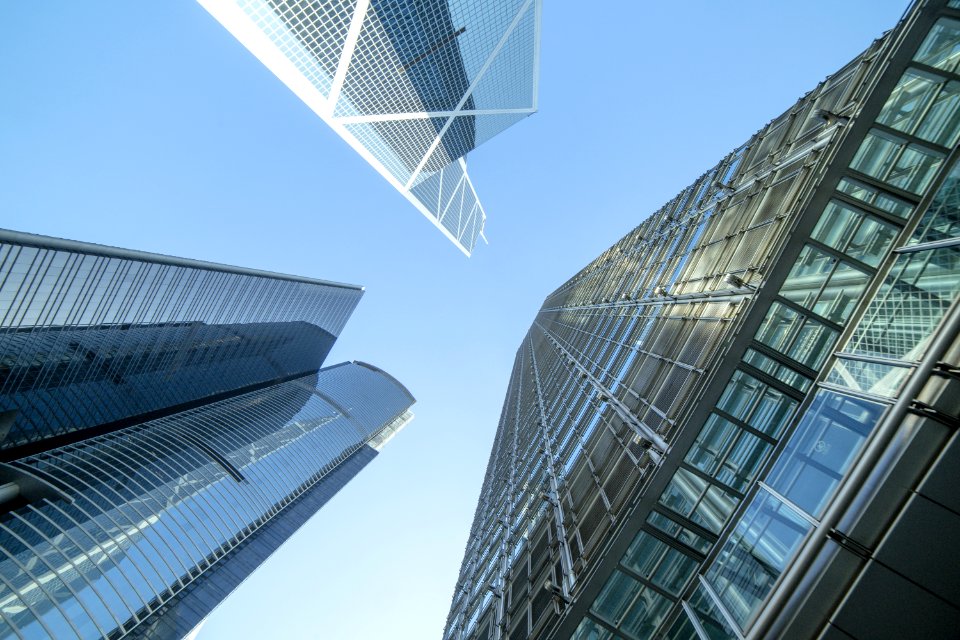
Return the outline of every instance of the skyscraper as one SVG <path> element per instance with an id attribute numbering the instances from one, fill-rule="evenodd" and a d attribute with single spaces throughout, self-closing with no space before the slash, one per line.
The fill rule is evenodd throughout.
<path id="1" fill-rule="evenodd" d="M 465 153 L 536 111 L 541 0 L 427 0 L 342 0 L 325 4 L 299 0 L 199 0 L 211 14 L 465 254 L 470 255 L 484 227 L 485 213 L 466 170 Z"/>
<path id="2" fill-rule="evenodd" d="M 960 519 L 954 486 L 960 461 L 956 439 L 960 256 L 957 144 L 960 133 L 960 1 L 931 0 L 916 3 L 894 29 L 796 103 L 547 297 L 517 354 L 443 640 L 542 639 L 896 638 L 953 636 L 960 627 L 960 583 L 954 558 Z"/>
<path id="3" fill-rule="evenodd" d="M 363 293 L 358 287 L 0 230 L 0 429 L 0 637 L 127 637 L 180 638 L 188 632 L 370 460 L 412 417 L 413 397 L 400 383 L 376 367 L 358 361 L 323 367 L 323 360 Z"/>

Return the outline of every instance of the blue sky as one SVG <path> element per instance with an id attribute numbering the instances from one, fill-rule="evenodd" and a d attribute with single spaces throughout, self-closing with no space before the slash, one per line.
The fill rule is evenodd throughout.
<path id="1" fill-rule="evenodd" d="M 836 0 L 657 3 L 629 1 L 606 3 L 547 2 L 543 12 L 540 111 L 469 155 L 470 174 L 489 216 L 486 233 L 491 242 L 466 259 L 198 5 L 186 0 L 159 2 L 10 2 L 0 50 L 0 227 L 365 285 L 368 291 L 327 362 L 362 359 L 388 370 L 417 395 L 416 418 L 373 462 L 209 618 L 200 640 L 254 637 L 423 640 L 441 635 L 516 349 L 546 295 L 896 22 L 905 8 L 903 0 Z"/>

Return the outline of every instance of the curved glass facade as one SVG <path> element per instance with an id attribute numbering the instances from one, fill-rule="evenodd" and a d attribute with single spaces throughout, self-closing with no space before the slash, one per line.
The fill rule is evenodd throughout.
<path id="1" fill-rule="evenodd" d="M 408 420 L 413 397 L 390 377 L 366 365 L 346 363 L 309 375 L 11 462 L 10 466 L 51 486 L 56 496 L 28 500 L 0 517 L 0 637 L 117 637 L 148 621 L 146 628 L 157 628 L 154 618 L 163 617 L 168 602 L 182 598 L 197 578 L 209 572 L 274 519 L 283 519 L 289 507 L 346 461 L 357 457 L 373 437 Z"/>

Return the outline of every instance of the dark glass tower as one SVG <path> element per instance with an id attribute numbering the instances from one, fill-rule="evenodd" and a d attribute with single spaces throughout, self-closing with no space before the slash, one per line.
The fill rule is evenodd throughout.
<path id="1" fill-rule="evenodd" d="M 445 630 L 444 640 L 842 638 L 952 637 L 960 627 L 960 576 L 955 561 L 960 509 L 954 487 L 960 462 L 957 440 L 960 304 L 960 201 L 957 194 L 960 123 L 960 1 L 915 3 L 897 27 L 808 94 L 546 298 L 518 353 Z"/>
<path id="2" fill-rule="evenodd" d="M 363 292 L 357 287 L 3 231 L 0 235 L 0 342 L 2 357 L 0 472 L 0 637 L 182 637 L 375 455 L 387 440 L 411 419 L 412 395 L 387 373 L 359 361 L 320 368 L 333 343 Z"/>

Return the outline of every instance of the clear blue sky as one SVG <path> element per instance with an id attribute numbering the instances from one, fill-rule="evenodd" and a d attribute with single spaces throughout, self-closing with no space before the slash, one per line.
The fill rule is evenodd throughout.
<path id="1" fill-rule="evenodd" d="M 0 62 L 0 227 L 366 285 L 367 293 L 328 361 L 366 360 L 391 372 L 417 396 L 416 419 L 370 465 L 209 618 L 199 640 L 273 637 L 366 640 L 427 640 L 440 638 L 516 350 L 544 296 L 896 22 L 907 5 L 904 0 L 836 0 L 712 2 L 547 2 L 543 13 L 540 112 L 470 154 L 470 172 L 489 217 L 486 234 L 491 241 L 466 259 L 201 8 L 188 0 L 5 3 Z"/>

